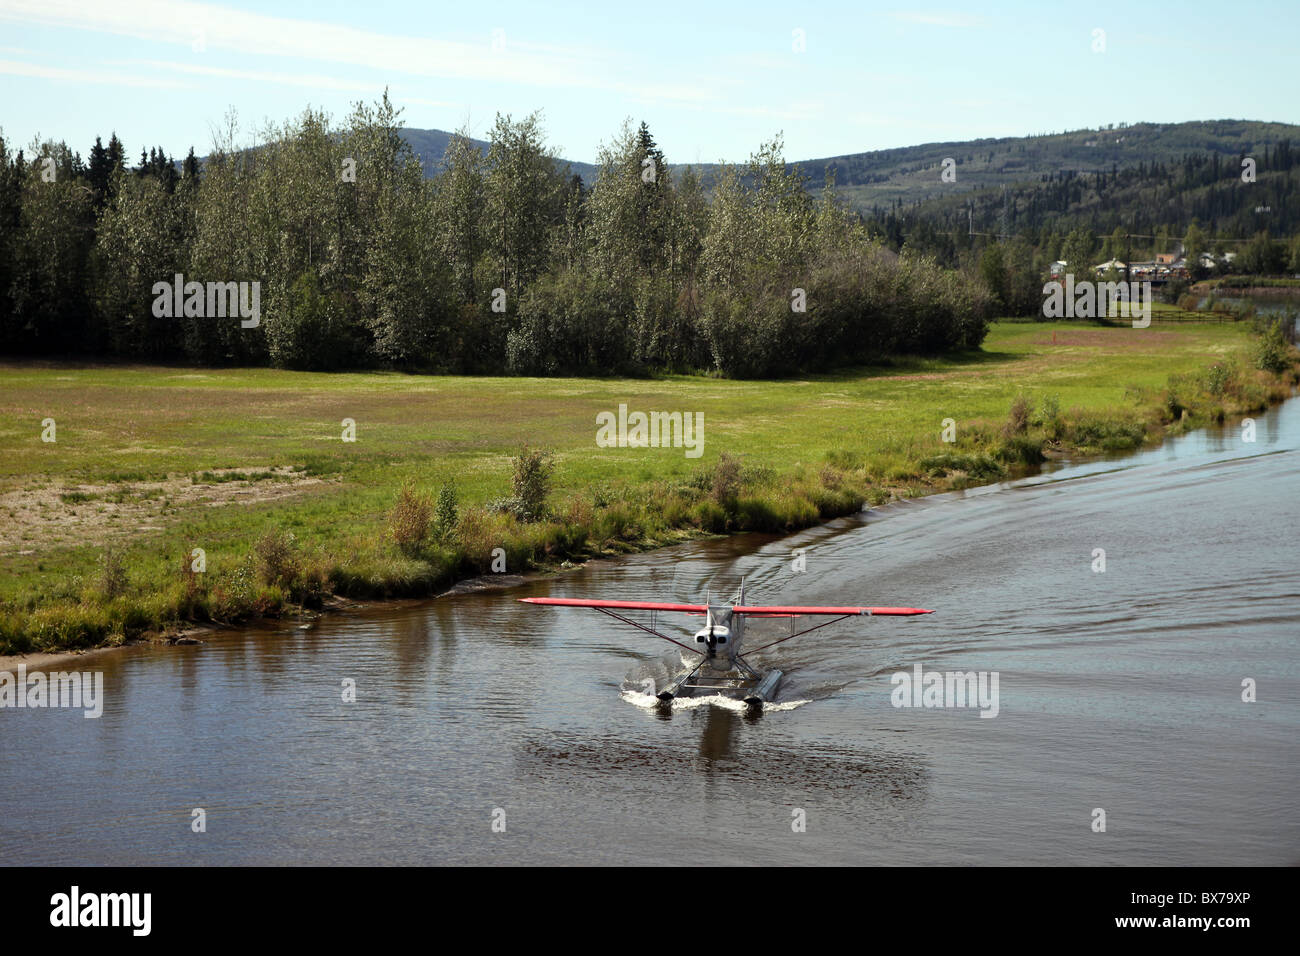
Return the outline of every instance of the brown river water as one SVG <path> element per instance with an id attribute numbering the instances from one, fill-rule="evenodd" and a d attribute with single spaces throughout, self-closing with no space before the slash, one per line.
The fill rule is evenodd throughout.
<path id="1" fill-rule="evenodd" d="M 201 647 L 140 647 L 91 659 L 104 676 L 103 716 L 93 720 L 72 709 L 0 709 L 0 844 L 5 864 L 581 863 L 1086 864 L 1300 864 L 1300 480 L 1300 400 L 1260 416 L 1254 444 L 1235 426 L 1195 433 L 1123 459 L 1058 466 L 1034 478 L 891 506 L 787 537 L 742 536 L 605 562 L 521 587 L 328 617 L 315 629 L 248 630 L 211 636 Z M 744 575 L 755 603 L 902 604 L 936 609 L 926 618 L 852 618 L 758 655 L 787 674 L 774 707 L 751 716 L 719 699 L 656 709 L 637 688 L 677 666 L 679 650 L 589 611 L 521 606 L 515 598 L 542 595 L 698 602 L 707 588 L 728 594 Z M 998 707 L 894 707 L 892 676 L 921 671 L 996 673 Z M 206 832 L 191 829 L 195 807 L 206 811 Z M 356 681 L 356 702 L 342 701 L 343 680 Z M 1244 679 L 1255 681 L 1257 701 L 1242 701 Z M 786 623 L 765 622 L 758 630 L 779 637 Z M 793 571 L 793 549 L 804 549 L 804 572 Z M 1105 832 L 1094 832 L 1095 809 L 1105 810 Z"/>

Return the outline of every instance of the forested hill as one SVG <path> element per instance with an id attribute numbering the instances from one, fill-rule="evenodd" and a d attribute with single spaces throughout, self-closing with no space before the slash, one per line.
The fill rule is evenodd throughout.
<path id="1" fill-rule="evenodd" d="M 1243 151 L 1255 162 L 1247 180 L 1241 154 L 1224 156 L 1217 152 L 1189 152 L 1180 158 L 1087 172 L 1063 170 L 1034 181 L 1002 186 L 990 186 L 911 203 L 896 203 L 863 211 L 868 223 L 898 249 L 905 241 L 913 248 L 948 260 L 956 249 L 969 244 L 968 232 L 1026 238 L 1032 243 L 1079 229 L 1096 236 L 1117 232 L 1155 238 L 1152 251 L 1166 251 L 1159 235 L 1181 236 L 1193 223 L 1211 236 L 1243 240 L 1264 232 L 1279 240 L 1300 232 L 1300 145 L 1284 141 Z"/>
<path id="2" fill-rule="evenodd" d="M 432 179 L 440 171 L 442 159 L 454 134 L 443 130 L 404 127 L 400 130 L 400 134 L 420 160 L 425 176 Z M 596 167 L 592 164 L 570 160 L 560 160 L 568 163 L 573 174 L 579 175 L 588 186 L 594 183 L 596 176 Z M 470 138 L 471 142 L 486 156 L 490 144 L 487 141 Z"/>
<path id="3" fill-rule="evenodd" d="M 1144 123 L 1045 135 L 929 144 L 800 162 L 820 186 L 822 169 L 832 168 L 840 191 L 861 210 L 892 205 L 897 199 L 907 203 L 959 192 L 1061 176 L 1062 172 L 1093 173 L 1180 162 L 1186 154 L 1217 154 L 1226 159 L 1262 152 L 1265 146 L 1289 140 L 1300 144 L 1300 125 L 1237 120 L 1215 120 L 1172 124 Z M 944 159 L 954 159 L 954 182 L 942 181 Z"/>
<path id="4" fill-rule="evenodd" d="M 927 144 L 792 162 L 809 177 L 811 186 L 820 187 L 826 168 L 833 169 L 840 194 L 864 213 L 893 206 L 897 201 L 909 203 L 978 189 L 1040 180 L 1066 173 L 1096 173 L 1180 162 L 1189 154 L 1217 154 L 1225 159 L 1249 155 L 1286 140 L 1300 145 L 1300 125 L 1242 120 L 1213 120 L 1171 124 L 1151 123 L 1030 136 Z M 427 176 L 435 174 L 452 134 L 441 130 L 408 128 L 401 132 L 420 158 Z M 572 170 L 591 186 L 597 173 L 594 165 L 569 159 Z M 945 158 L 954 160 L 955 179 L 949 183 L 940 179 Z M 716 165 L 696 166 L 708 183 Z M 486 152 L 487 142 L 471 140 Z M 673 164 L 669 155 L 670 169 L 681 169 L 685 164 Z"/>

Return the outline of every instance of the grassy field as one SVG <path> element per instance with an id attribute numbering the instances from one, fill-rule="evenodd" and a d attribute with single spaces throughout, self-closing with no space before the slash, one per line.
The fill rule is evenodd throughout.
<path id="1" fill-rule="evenodd" d="M 1113 450 L 1156 439 L 1163 430 L 1248 411 L 1288 393 L 1281 380 L 1255 371 L 1249 356 L 1253 337 L 1244 324 L 1181 324 L 1138 329 L 1067 323 L 995 324 L 981 352 L 791 380 L 754 382 L 688 377 L 633 380 L 430 377 L 385 373 L 320 374 L 261 370 L 0 363 L 0 653 L 112 643 L 191 620 L 229 621 L 317 605 L 331 593 L 370 596 L 430 594 L 457 578 L 490 569 L 492 548 L 504 548 L 510 573 L 597 553 L 648 547 L 687 535 L 731 530 L 795 528 L 878 502 L 1003 477 L 1053 449 Z M 595 442 L 597 413 L 630 410 L 702 412 L 705 453 L 693 460 L 680 448 L 599 448 Z M 459 519 L 448 534 L 399 550 L 389 533 L 390 513 L 404 483 L 432 494 L 454 481 Z M 485 506 L 511 494 L 512 457 L 526 444 L 554 454 L 549 520 L 527 522 Z M 204 574 L 188 573 L 194 547 L 207 554 Z M 956 443 L 940 440 L 945 418 L 956 424 Z M 355 442 L 341 441 L 344 418 L 355 421 Z M 45 419 L 55 420 L 55 442 L 41 441 Z M 1020 396 L 1026 400 L 1008 426 L 1009 411 Z"/>

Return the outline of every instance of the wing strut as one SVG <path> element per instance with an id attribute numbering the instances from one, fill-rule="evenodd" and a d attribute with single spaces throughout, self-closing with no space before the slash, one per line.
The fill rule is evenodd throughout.
<path id="1" fill-rule="evenodd" d="M 853 615 L 846 614 L 836 617 L 813 626 L 796 632 L 793 631 L 787 636 L 756 648 L 747 649 L 745 653 L 752 654 L 761 651 L 791 639 L 848 618 Z M 793 629 L 793 618 L 791 618 L 791 626 Z"/>
<path id="2" fill-rule="evenodd" d="M 705 653 L 664 635 L 653 629 L 604 607 L 596 607 L 595 609 L 619 621 L 644 631 L 652 635 L 676 645 L 692 653 L 700 654 L 702 658 L 707 656 Z"/>

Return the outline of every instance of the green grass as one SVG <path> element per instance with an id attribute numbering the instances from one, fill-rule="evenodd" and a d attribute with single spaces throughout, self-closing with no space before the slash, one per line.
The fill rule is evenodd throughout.
<path id="1" fill-rule="evenodd" d="M 1025 324 L 996 322 L 980 352 L 779 381 L 742 381 L 676 376 L 649 379 L 483 378 L 33 363 L 0 365 L 0 522 L 10 522 L 0 555 L 0 651 L 109 643 L 187 619 L 233 620 L 251 613 L 284 613 L 294 601 L 314 603 L 326 594 L 421 595 L 489 566 L 491 548 L 504 547 L 510 572 L 595 553 L 634 550 L 700 533 L 744 529 L 782 531 L 895 498 L 996 479 L 1024 467 L 1052 439 L 1090 451 L 1112 450 L 1153 439 L 1170 421 L 1170 375 L 1196 376 L 1217 359 L 1237 364 L 1235 384 L 1206 405 L 1185 382 L 1171 404 L 1192 414 L 1181 426 L 1276 397 L 1246 371 L 1252 336 L 1244 324 L 1184 324 L 1138 329 L 1073 322 Z M 688 460 L 681 449 L 597 448 L 595 416 L 622 403 L 632 410 L 704 413 L 704 457 Z M 389 512 L 406 481 L 432 493 L 454 479 L 462 521 L 451 541 L 433 542 L 415 556 L 399 552 L 386 534 Z M 510 494 L 511 457 L 524 445 L 544 446 L 555 454 L 551 521 L 523 524 L 482 507 Z M 292 586 L 271 585 L 257 575 L 254 546 L 272 528 L 293 533 L 302 573 Z M 1003 434 L 1009 407 L 1022 394 L 1036 410 L 1048 399 L 1062 412 L 1019 435 Z M 106 542 L 124 556 L 127 592 L 108 600 L 96 581 Z M 718 498 L 713 479 L 722 452 L 741 460 L 741 485 L 734 498 Z M 192 548 L 206 551 L 205 575 L 182 573 Z M 57 443 L 40 441 L 44 418 L 57 421 Z M 940 441 L 945 418 L 956 422 L 957 445 Z M 340 441 L 345 417 L 356 421 L 356 442 Z"/>

